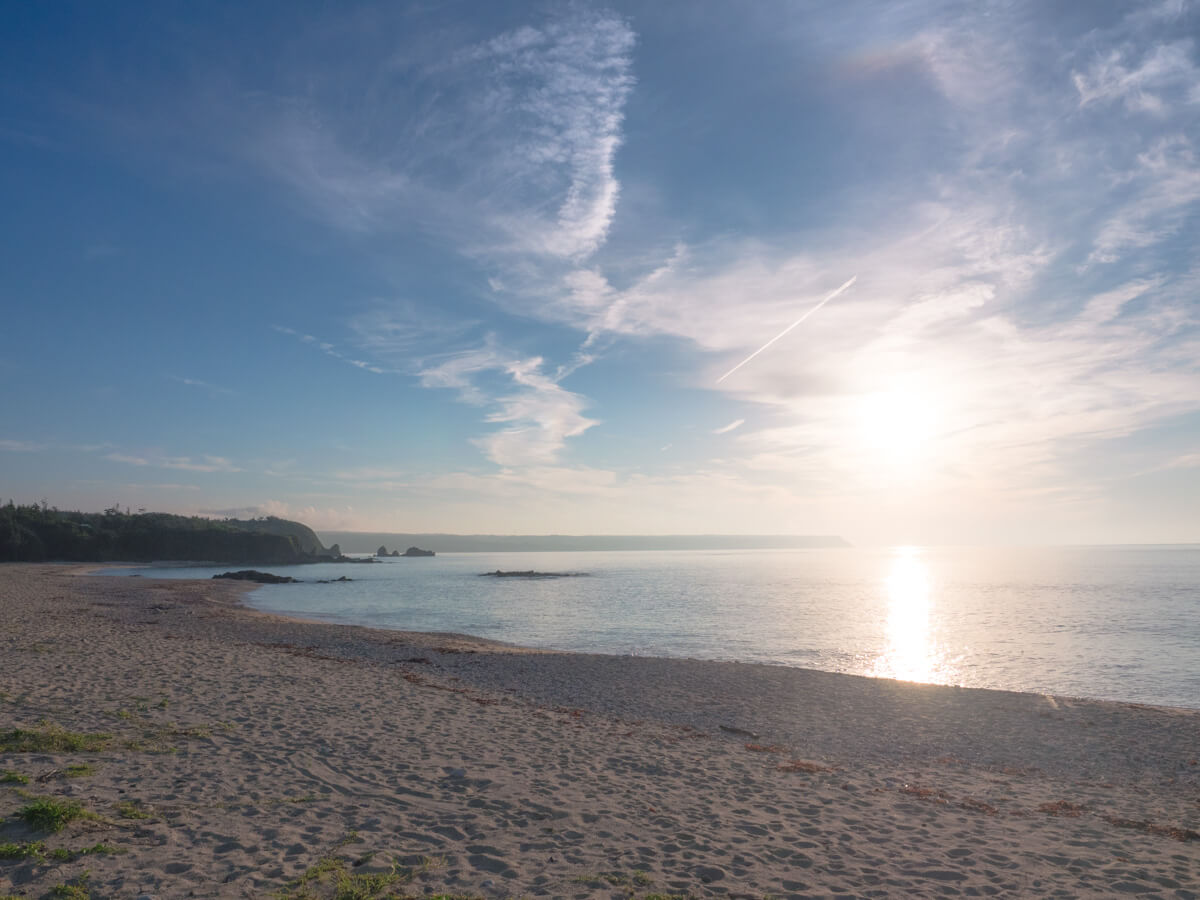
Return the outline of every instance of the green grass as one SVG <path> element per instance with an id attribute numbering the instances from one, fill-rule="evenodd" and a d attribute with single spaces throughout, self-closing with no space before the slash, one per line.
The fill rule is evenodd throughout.
<path id="1" fill-rule="evenodd" d="M 94 775 L 98 771 L 98 767 L 88 764 L 75 764 L 64 767 L 64 774 L 69 778 L 73 778 L 88 777 Z"/>
<path id="2" fill-rule="evenodd" d="M 346 860 L 339 857 L 326 856 L 311 867 L 301 876 L 276 895 L 279 900 L 298 900 L 313 897 L 312 888 L 332 889 L 333 900 L 369 900 L 378 896 L 382 891 L 403 879 L 402 875 L 395 871 L 388 873 L 351 874 L 347 871 Z"/>
<path id="3" fill-rule="evenodd" d="M 305 900 L 316 897 L 331 897 L 335 900 L 370 900 L 383 896 L 393 897 L 397 895 L 383 893 L 393 886 L 411 880 L 415 875 L 445 864 L 444 859 L 425 858 L 419 866 L 410 868 L 394 864 L 390 872 L 353 874 L 348 870 L 346 858 L 330 855 L 322 858 L 302 875 L 276 894 L 277 900 Z M 460 895 L 434 895 L 445 900 L 472 900 Z"/>
<path id="4" fill-rule="evenodd" d="M 90 855 L 121 855 L 127 853 L 128 849 L 101 842 L 92 846 L 72 850 L 68 848 L 58 848 L 50 853 L 56 859 L 67 861 Z"/>
<path id="5" fill-rule="evenodd" d="M 45 832 L 59 832 L 70 822 L 80 819 L 98 818 L 95 814 L 87 810 L 77 801 L 47 797 L 34 800 L 18 811 L 18 815 L 33 829 Z"/>
<path id="6" fill-rule="evenodd" d="M 74 850 L 62 847 L 47 851 L 43 841 L 0 844 L 0 860 L 18 860 L 31 859 L 37 862 L 43 862 L 48 859 L 58 862 L 68 862 L 88 855 L 119 855 L 128 852 L 125 848 L 103 843 Z"/>
<path id="7" fill-rule="evenodd" d="M 35 842 L 11 843 L 0 844 L 0 859 L 7 860 L 17 860 L 30 858 L 40 859 L 44 851 L 44 842 L 39 841 Z"/>
<path id="8" fill-rule="evenodd" d="M 30 780 L 29 777 L 11 770 L 5 770 L 0 773 L 0 784 L 28 784 Z"/>
<path id="9" fill-rule="evenodd" d="M 151 813 L 143 809 L 133 802 L 126 801 L 116 804 L 116 810 L 121 817 L 126 819 L 137 820 L 147 819 L 151 817 Z"/>
<path id="10" fill-rule="evenodd" d="M 50 892 L 50 896 L 62 898 L 66 900 L 90 900 L 91 896 L 88 886 L 90 874 L 86 871 L 71 882 L 56 885 Z"/>
<path id="11" fill-rule="evenodd" d="M 46 725 L 36 731 L 17 729 L 0 732 L 0 752 L 35 752 L 50 753 L 73 752 L 97 752 L 107 748 L 112 739 L 112 735 L 105 733 L 83 733 L 71 732 L 55 725 Z"/>

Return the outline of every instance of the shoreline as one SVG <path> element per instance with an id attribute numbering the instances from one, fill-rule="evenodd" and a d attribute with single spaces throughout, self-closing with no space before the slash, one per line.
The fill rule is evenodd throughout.
<path id="1" fill-rule="evenodd" d="M 0 753 L 0 768 L 34 778 L 26 790 L 78 799 L 102 817 L 43 836 L 11 818 L 23 802 L 15 788 L 0 784 L 0 843 L 36 841 L 71 848 L 104 840 L 127 851 L 51 865 L 0 860 L 0 892 L 34 897 L 88 869 L 97 896 L 261 896 L 286 889 L 324 860 L 342 860 L 349 875 L 404 869 L 398 895 L 641 897 L 647 894 L 823 896 L 833 891 L 934 897 L 952 889 L 1029 896 L 1063 891 L 1096 895 L 1125 882 L 1165 896 L 1196 896 L 1200 871 L 1200 710 L 907 683 L 769 665 L 531 650 L 459 635 L 389 631 L 295 619 L 255 610 L 243 601 L 252 584 L 89 576 L 89 566 L 11 564 L 0 568 L 0 649 L 13 662 L 0 673 L 0 731 L 48 719 L 71 731 L 112 733 L 115 746 L 95 754 Z M 37 779 L 81 758 L 98 768 L 89 777 Z M 154 811 L 149 820 L 124 820 L 114 809 L 133 800 Z M 146 749 L 153 738 L 175 751 Z M 336 846 L 352 831 L 362 842 Z"/>
<path id="2" fill-rule="evenodd" d="M 1053 606 L 1024 599 L 1012 622 L 985 629 L 989 616 L 1005 616 L 1004 610 L 982 602 L 979 585 L 941 590 L 920 633 L 897 630 L 896 599 L 879 587 L 874 559 L 846 581 L 871 592 L 855 601 L 845 584 L 826 594 L 811 578 L 802 578 L 794 600 L 783 599 L 769 582 L 756 589 L 757 577 L 736 578 L 719 589 L 699 583 L 695 604 L 700 620 L 671 623 L 679 611 L 656 600 L 644 610 L 638 596 L 680 581 L 687 569 L 659 571 L 661 559 L 646 572 L 613 558 L 594 571 L 594 583 L 514 589 L 474 586 L 466 576 L 497 568 L 500 557 L 485 566 L 460 553 L 448 566 L 423 568 L 410 579 L 408 566 L 378 568 L 340 589 L 308 586 L 270 589 L 247 597 L 250 606 L 320 621 L 401 630 L 416 628 L 461 633 L 548 650 L 766 664 L 876 677 L 915 678 L 959 686 L 1200 710 L 1200 677 L 1186 665 L 1198 632 L 1182 593 L 1162 605 L 1146 599 L 1162 619 L 1153 635 L 1143 635 L 1144 623 L 1158 621 L 1136 611 L 1141 603 L 1126 603 L 1114 622 L 1092 621 L 1085 602 L 1057 619 Z M 307 582 L 338 576 L 335 568 L 307 575 L 298 567 L 274 570 Z M 223 568 L 187 572 L 143 572 L 150 577 L 204 577 Z M 585 560 L 574 559 L 575 569 L 593 571 Z M 501 568 L 527 568 L 528 564 L 510 560 Z M 562 608 L 544 605 L 559 596 Z"/>

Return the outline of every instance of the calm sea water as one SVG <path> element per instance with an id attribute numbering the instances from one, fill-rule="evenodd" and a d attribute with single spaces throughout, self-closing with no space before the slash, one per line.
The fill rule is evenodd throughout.
<path id="1" fill-rule="evenodd" d="M 250 605 L 263 610 L 382 628 L 463 633 L 530 646 L 587 652 L 688 657 L 770 663 L 925 682 L 1030 691 L 1200 708 L 1200 545 L 1183 546 L 1017 549 L 938 548 L 441 554 L 429 559 L 388 559 L 373 565 L 330 564 L 269 568 L 305 580 L 304 584 L 262 587 L 248 596 Z M 536 579 L 479 577 L 497 569 L 588 573 L 587 577 Z M 224 568 L 139 568 L 145 576 L 207 578 Z M 315 584 L 346 574 L 353 583 Z"/>

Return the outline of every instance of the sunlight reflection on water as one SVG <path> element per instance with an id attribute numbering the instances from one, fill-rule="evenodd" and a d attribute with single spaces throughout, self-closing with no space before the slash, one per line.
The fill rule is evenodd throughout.
<path id="1" fill-rule="evenodd" d="M 932 605 L 929 569 L 919 548 L 899 547 L 894 550 L 889 572 L 884 583 L 888 600 L 886 628 L 887 647 L 874 663 L 872 675 L 925 683 L 957 683 L 956 671 L 937 641 L 932 624 Z"/>

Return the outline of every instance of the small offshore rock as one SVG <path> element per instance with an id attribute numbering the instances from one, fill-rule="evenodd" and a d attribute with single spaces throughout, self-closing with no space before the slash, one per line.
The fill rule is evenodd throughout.
<path id="1" fill-rule="evenodd" d="M 287 576 L 281 576 L 255 570 L 241 570 L 237 571 L 230 571 L 212 576 L 213 579 L 225 579 L 247 581 L 266 584 L 300 583 L 297 579 Z"/>

